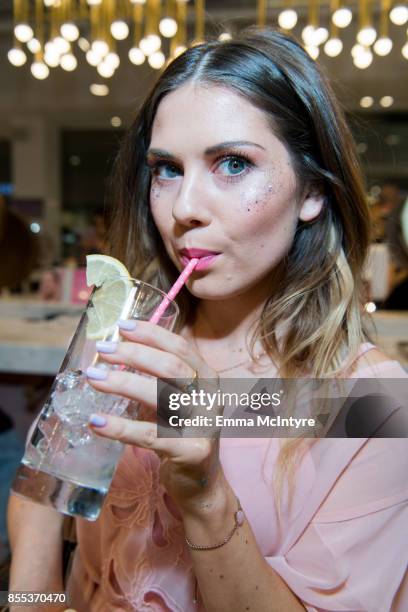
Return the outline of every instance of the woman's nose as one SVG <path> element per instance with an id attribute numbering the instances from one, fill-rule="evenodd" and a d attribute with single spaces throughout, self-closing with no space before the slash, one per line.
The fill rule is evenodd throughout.
<path id="1" fill-rule="evenodd" d="M 206 190 L 204 178 L 200 175 L 198 171 L 190 171 L 185 170 L 173 206 L 172 215 L 176 222 L 185 226 L 209 225 L 211 217 L 208 205 L 209 201 L 209 195 Z"/>

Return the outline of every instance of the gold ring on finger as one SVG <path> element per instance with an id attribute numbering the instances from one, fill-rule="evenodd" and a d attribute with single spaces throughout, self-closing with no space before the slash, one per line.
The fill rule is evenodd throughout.
<path id="1" fill-rule="evenodd" d="M 183 391 L 189 393 L 190 393 L 195 390 L 198 390 L 198 385 L 199 375 L 197 370 L 194 370 L 194 374 L 190 381 L 185 385 L 184 384 Z"/>

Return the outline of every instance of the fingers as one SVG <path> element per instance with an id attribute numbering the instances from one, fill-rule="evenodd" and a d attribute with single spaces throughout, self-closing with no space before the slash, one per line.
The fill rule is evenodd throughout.
<path id="1" fill-rule="evenodd" d="M 123 337 L 131 342 L 149 346 L 174 355 L 184 362 L 191 366 L 192 370 L 197 370 L 203 378 L 212 378 L 216 377 L 216 372 L 210 369 L 187 340 L 183 337 L 159 326 L 145 321 L 126 321 L 127 330 L 119 325 Z M 189 378 L 193 375 L 191 373 L 167 377 L 170 378 L 185 377 Z M 128 329 L 132 324 L 135 329 Z"/>
<path id="2" fill-rule="evenodd" d="M 187 340 L 181 336 L 159 326 L 145 321 L 127 321 L 127 327 L 129 327 L 130 323 L 134 323 L 134 329 L 132 330 L 121 328 L 121 333 L 126 340 L 146 345 L 167 352 L 172 353 L 181 359 L 194 362 L 196 357 L 195 352 L 191 348 Z"/>
<path id="3" fill-rule="evenodd" d="M 198 466 L 209 460 L 213 453 L 214 445 L 212 441 L 207 439 L 199 439 L 189 440 L 177 438 L 157 438 L 157 426 L 153 423 L 142 421 L 132 420 L 105 414 L 93 414 L 90 418 L 89 427 L 99 436 L 120 441 L 125 444 L 135 445 L 144 448 L 154 450 L 161 458 L 167 456 L 173 459 L 175 464 L 193 466 Z"/>
<path id="4" fill-rule="evenodd" d="M 154 450 L 160 450 L 160 442 L 157 437 L 157 428 L 155 424 L 143 421 L 133 421 L 121 417 L 117 417 L 109 415 L 103 415 L 95 414 L 91 416 L 89 424 L 94 432 L 100 436 L 117 440 L 125 444 L 130 444 Z"/>
<path id="5" fill-rule="evenodd" d="M 134 342 L 124 342 L 97 342 L 96 347 L 102 359 L 107 362 L 113 364 L 123 364 L 137 371 L 148 373 L 158 378 L 191 378 L 195 371 L 182 359 L 173 353 L 168 352 L 146 345 Z"/>
<path id="6" fill-rule="evenodd" d="M 139 401 L 151 408 L 155 409 L 157 405 L 156 379 L 147 377 L 136 373 L 117 370 L 111 370 L 95 368 L 90 367 L 87 371 L 88 382 L 99 391 L 121 395 L 130 399 Z"/>

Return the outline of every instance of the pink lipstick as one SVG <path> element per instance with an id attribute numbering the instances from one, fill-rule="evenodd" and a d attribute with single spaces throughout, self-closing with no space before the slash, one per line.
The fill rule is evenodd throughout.
<path id="1" fill-rule="evenodd" d="M 197 248 L 185 248 L 180 251 L 182 263 L 186 266 L 192 258 L 198 258 L 199 260 L 195 268 L 195 271 L 199 271 L 208 268 L 220 253 L 220 252 Z"/>

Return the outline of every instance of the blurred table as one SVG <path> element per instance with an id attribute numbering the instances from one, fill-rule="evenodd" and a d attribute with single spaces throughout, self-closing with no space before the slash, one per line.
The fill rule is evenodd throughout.
<path id="1" fill-rule="evenodd" d="M 0 373 L 31 374 L 54 376 L 58 370 L 85 306 L 60 303 L 42 302 L 38 300 L 15 299 L 0 300 Z"/>
<path id="2" fill-rule="evenodd" d="M 84 309 L 84 305 L 44 302 L 33 300 L 8 298 L 0 301 L 0 373 L 33 374 L 52 376 L 57 372 L 76 328 L 81 314 Z M 371 315 L 375 327 L 369 325 L 375 344 L 392 358 L 400 362 L 404 369 L 408 372 L 408 312 L 386 311 L 377 311 Z"/>

